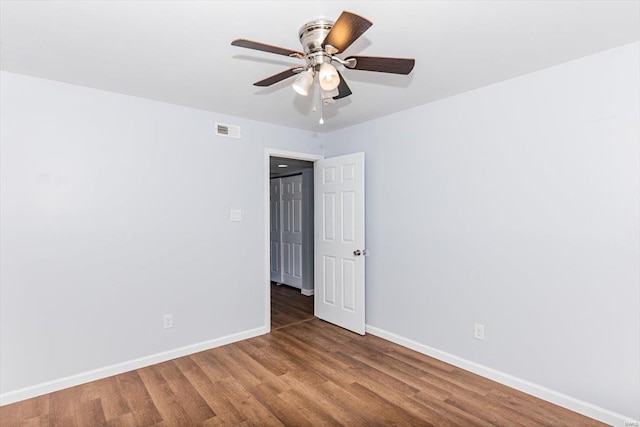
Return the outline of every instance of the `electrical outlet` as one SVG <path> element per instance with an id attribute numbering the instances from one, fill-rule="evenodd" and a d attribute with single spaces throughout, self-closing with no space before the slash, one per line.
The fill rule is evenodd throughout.
<path id="1" fill-rule="evenodd" d="M 167 314 L 163 316 L 163 328 L 165 329 L 174 327 L 173 326 L 173 315 L 171 314 Z"/>
<path id="2" fill-rule="evenodd" d="M 482 324 L 475 323 L 474 326 L 474 338 L 480 340 L 485 340 L 485 326 Z"/>

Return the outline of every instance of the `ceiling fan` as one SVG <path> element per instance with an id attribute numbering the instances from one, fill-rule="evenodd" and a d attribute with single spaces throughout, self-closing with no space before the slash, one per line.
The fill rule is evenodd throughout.
<path id="1" fill-rule="evenodd" d="M 320 19 L 309 22 L 302 26 L 299 31 L 299 38 L 303 48 L 303 52 L 297 51 L 244 39 L 236 39 L 230 45 L 292 57 L 305 60 L 305 65 L 291 68 L 254 83 L 255 86 L 270 86 L 298 74 L 292 86 L 295 91 L 301 95 L 306 96 L 311 90 L 316 73 L 318 76 L 323 104 L 331 103 L 335 100 L 346 97 L 353 94 L 341 74 L 331 63 L 335 62 L 349 69 L 372 71 L 407 75 L 413 70 L 415 59 L 362 56 L 351 56 L 344 59 L 339 58 L 337 54 L 342 53 L 372 25 L 371 21 L 352 13 L 344 11 L 335 22 L 324 19 Z"/>

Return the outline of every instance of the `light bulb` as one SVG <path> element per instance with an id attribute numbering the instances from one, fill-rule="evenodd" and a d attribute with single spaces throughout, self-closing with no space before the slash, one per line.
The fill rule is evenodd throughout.
<path id="1" fill-rule="evenodd" d="M 319 80 L 321 88 L 326 91 L 331 91 L 337 88 L 340 82 L 340 78 L 336 69 L 330 63 L 326 62 L 321 65 L 319 72 Z"/>
<path id="2" fill-rule="evenodd" d="M 314 76 L 311 70 L 306 70 L 301 72 L 292 85 L 293 89 L 299 94 L 304 96 L 308 95 L 312 85 Z"/>
<path id="3" fill-rule="evenodd" d="M 319 124 L 324 124 L 324 121 L 322 117 L 321 117 L 319 121 Z"/>

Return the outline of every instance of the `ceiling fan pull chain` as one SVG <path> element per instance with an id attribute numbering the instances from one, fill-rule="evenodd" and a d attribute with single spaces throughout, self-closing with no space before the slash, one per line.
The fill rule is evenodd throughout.
<path id="1" fill-rule="evenodd" d="M 324 103 L 322 98 L 323 98 L 322 90 L 319 86 L 318 88 L 319 89 L 318 91 L 320 99 L 320 115 L 319 124 L 324 124 L 323 113 L 323 109 Z"/>
<path id="2" fill-rule="evenodd" d="M 317 106 L 315 102 L 315 100 L 313 103 L 312 112 L 315 113 L 317 112 Z M 313 87 L 313 91 L 315 91 L 315 84 Z"/>

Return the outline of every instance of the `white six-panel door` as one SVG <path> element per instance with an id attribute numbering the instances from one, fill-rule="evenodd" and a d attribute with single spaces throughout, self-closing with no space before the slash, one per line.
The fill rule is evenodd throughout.
<path id="1" fill-rule="evenodd" d="M 282 263 L 282 283 L 298 288 L 302 288 L 302 205 L 302 175 L 290 176 L 282 179 L 282 210 L 281 214 L 282 218 L 281 227 Z"/>
<path id="2" fill-rule="evenodd" d="M 281 260 L 281 250 L 280 213 L 281 181 L 278 177 L 270 180 L 270 266 L 270 280 L 275 282 L 282 283 Z"/>
<path id="3" fill-rule="evenodd" d="M 360 334 L 365 334 L 365 258 L 363 252 L 365 248 L 364 215 L 364 153 L 357 153 L 348 155 L 316 161 L 314 175 L 315 191 L 315 316 Z"/>

